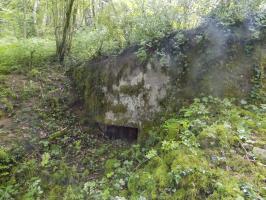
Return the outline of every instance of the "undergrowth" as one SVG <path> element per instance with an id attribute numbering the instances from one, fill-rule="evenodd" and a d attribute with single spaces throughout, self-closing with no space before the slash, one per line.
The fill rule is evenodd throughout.
<path id="1" fill-rule="evenodd" d="M 201 99 L 195 99 L 194 103 L 187 107 L 183 108 L 177 116 L 167 120 L 159 126 L 154 126 L 149 133 L 154 145 L 145 145 L 136 144 L 128 149 L 121 147 L 114 149 L 109 145 L 105 144 L 100 147 L 98 143 L 89 132 L 74 129 L 62 130 L 51 135 L 47 139 L 31 141 L 33 148 L 30 154 L 21 149 L 16 148 L 9 152 L 1 149 L 1 172 L 4 176 L 1 187 L 0 199 L 10 199 L 20 197 L 24 199 L 218 199 L 262 199 L 266 196 L 265 179 L 266 175 L 265 164 L 265 158 L 259 157 L 251 150 L 255 148 L 260 148 L 265 144 L 266 124 L 266 108 L 264 104 L 253 105 L 245 104 L 236 105 L 236 101 L 226 99 L 222 100 L 211 97 L 205 97 Z M 61 116 L 59 111 L 53 116 L 56 118 Z M 71 124 L 75 125 L 75 118 Z M 103 160 L 97 163 L 97 159 Z M 93 151 L 90 145 L 94 146 Z"/>
<path id="2" fill-rule="evenodd" d="M 12 71 L 29 69 L 35 67 L 41 66 L 50 59 L 54 55 L 55 49 L 55 42 L 51 40 L 47 39 L 34 38 L 23 40 L 18 41 L 17 39 L 13 38 L 14 39 L 8 38 L 4 38 L 0 40 L 0 74 L 7 74 L 12 72 Z"/>

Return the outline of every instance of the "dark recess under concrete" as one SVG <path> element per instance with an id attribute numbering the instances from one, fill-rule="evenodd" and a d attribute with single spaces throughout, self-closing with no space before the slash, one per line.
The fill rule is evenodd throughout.
<path id="1" fill-rule="evenodd" d="M 137 140 L 138 136 L 138 128 L 128 127 L 122 126 L 110 125 L 106 125 L 106 128 L 104 134 L 110 139 L 114 139 L 112 140 L 118 139 L 125 140 L 129 142 L 133 142 Z"/>

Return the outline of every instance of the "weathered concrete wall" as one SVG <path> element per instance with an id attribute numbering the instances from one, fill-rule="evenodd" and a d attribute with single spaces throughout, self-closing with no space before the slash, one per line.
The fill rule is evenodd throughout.
<path id="1" fill-rule="evenodd" d="M 141 126 L 142 122 L 153 118 L 155 114 L 162 110 L 168 110 L 172 111 L 178 109 L 183 103 L 201 95 L 210 95 L 224 97 L 234 97 L 243 98 L 247 97 L 252 89 L 253 85 L 252 81 L 255 74 L 255 70 L 264 68 L 262 60 L 264 48 L 266 50 L 265 35 L 265 30 L 262 26 L 258 26 L 255 20 L 249 20 L 233 27 L 225 27 L 221 25 L 213 20 L 209 20 L 206 24 L 194 30 L 182 32 L 173 33 L 165 38 L 152 41 L 143 46 L 137 46 L 126 49 L 123 53 L 117 56 L 110 56 L 98 58 L 88 62 L 74 69 L 73 74 L 74 81 L 83 98 L 88 115 L 101 123 L 134 126 Z"/>

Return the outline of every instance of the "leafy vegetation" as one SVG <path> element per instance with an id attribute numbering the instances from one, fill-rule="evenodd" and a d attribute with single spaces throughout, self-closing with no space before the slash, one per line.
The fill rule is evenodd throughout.
<path id="1" fill-rule="evenodd" d="M 240 1 L 158 1 L 133 0 L 119 1 L 87 1 L 75 0 L 68 31 L 67 57 L 63 66 L 57 64 L 55 55 L 58 48 L 58 37 L 61 42 L 66 15 L 65 11 L 69 1 L 24 1 L 12 0 L 6 1 L 0 0 L 0 168 L 0 200 L 33 200 L 44 199 L 53 200 L 112 199 L 117 200 L 174 199 L 207 199 L 211 200 L 226 199 L 250 200 L 266 198 L 266 160 L 265 156 L 266 134 L 266 107 L 265 68 L 256 67 L 254 85 L 249 99 L 220 99 L 212 96 L 196 98 L 191 104 L 185 106 L 177 113 L 169 111 L 160 113 L 161 117 L 159 121 L 147 123 L 143 131 L 144 139 L 131 146 L 123 141 L 111 141 L 104 138 L 99 130 L 91 125 L 87 118 L 81 114 L 82 107 L 67 75 L 69 68 L 85 60 L 108 54 L 117 54 L 130 45 L 137 44 L 141 46 L 136 56 L 142 61 L 146 61 L 148 55 L 146 47 L 174 31 L 196 28 L 207 17 L 214 17 L 222 24 L 234 26 L 256 12 L 257 23 L 265 24 L 265 4 L 264 0 Z M 133 87 L 124 86 L 123 92 L 133 94 L 141 88 L 137 85 Z M 124 112 L 124 107 L 118 104 L 114 109 L 118 112 Z M 257 38 L 257 32 L 254 27 L 253 37 Z"/>
<path id="2" fill-rule="evenodd" d="M 182 109 L 178 117 L 167 120 L 160 126 L 154 126 L 156 138 L 156 145 L 133 145 L 131 149 L 127 149 L 122 146 L 116 149 L 107 158 L 103 155 L 111 148 L 107 143 L 100 146 L 90 133 L 81 132 L 75 133 L 69 128 L 65 135 L 52 139 L 43 139 L 39 141 L 32 141 L 33 149 L 30 157 L 25 155 L 23 150 L 9 153 L 1 150 L 1 171 L 7 181 L 2 184 L 3 195 L 7 195 L 14 198 L 23 195 L 25 199 L 33 199 L 40 198 L 57 199 L 60 192 L 64 193 L 65 199 L 99 199 L 122 198 L 137 199 L 141 198 L 152 199 L 252 199 L 263 199 L 265 192 L 264 182 L 266 173 L 265 168 L 265 160 L 261 160 L 251 151 L 253 147 L 262 147 L 260 141 L 265 141 L 265 105 L 236 105 L 228 99 L 221 100 L 211 97 L 205 97 L 201 99 L 195 99 L 194 103 Z M 77 163 L 71 160 L 81 156 L 82 160 Z M 95 163 L 97 157 L 104 158 L 99 164 Z M 102 174 L 98 177 L 90 177 L 97 176 L 98 169 Z M 24 188 L 22 191 L 17 188 Z"/>
<path id="3" fill-rule="evenodd" d="M 43 39 L 35 38 L 19 41 L 14 38 L 8 38 L 0 40 L 0 70 L 1 74 L 7 74 L 11 72 L 16 70 L 20 70 L 26 68 L 30 69 L 41 66 L 50 59 L 51 59 L 54 54 L 55 45 L 53 41 L 47 39 Z"/>

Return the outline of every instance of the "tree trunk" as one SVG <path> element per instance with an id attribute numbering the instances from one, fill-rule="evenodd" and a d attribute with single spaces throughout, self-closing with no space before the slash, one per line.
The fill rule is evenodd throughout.
<path id="1" fill-rule="evenodd" d="M 96 15 L 95 12 L 95 0 L 92 0 L 91 2 L 92 16 L 94 20 Z"/>
<path id="2" fill-rule="evenodd" d="M 27 14 L 27 5 L 26 0 L 23 0 L 23 36 L 25 40 L 27 37 L 27 18 L 26 20 Z"/>
<path id="3" fill-rule="evenodd" d="M 42 25 L 41 32 L 43 36 L 44 31 L 45 31 L 48 24 L 48 15 L 49 13 L 48 0 L 46 0 L 45 3 L 45 7 L 43 16 L 42 21 Z"/>
<path id="4" fill-rule="evenodd" d="M 37 21 L 37 12 L 39 8 L 40 2 L 40 0 L 35 0 L 32 13 L 34 27 L 36 35 L 38 36 L 38 32 Z"/>
<path id="5" fill-rule="evenodd" d="M 70 44 L 69 37 L 71 33 L 71 18 L 73 10 L 74 0 L 70 0 L 66 11 L 66 15 L 65 19 L 63 32 L 62 34 L 62 38 L 58 46 L 57 53 L 58 59 L 61 64 L 65 61 L 64 60 L 66 54 L 69 49 Z"/>

